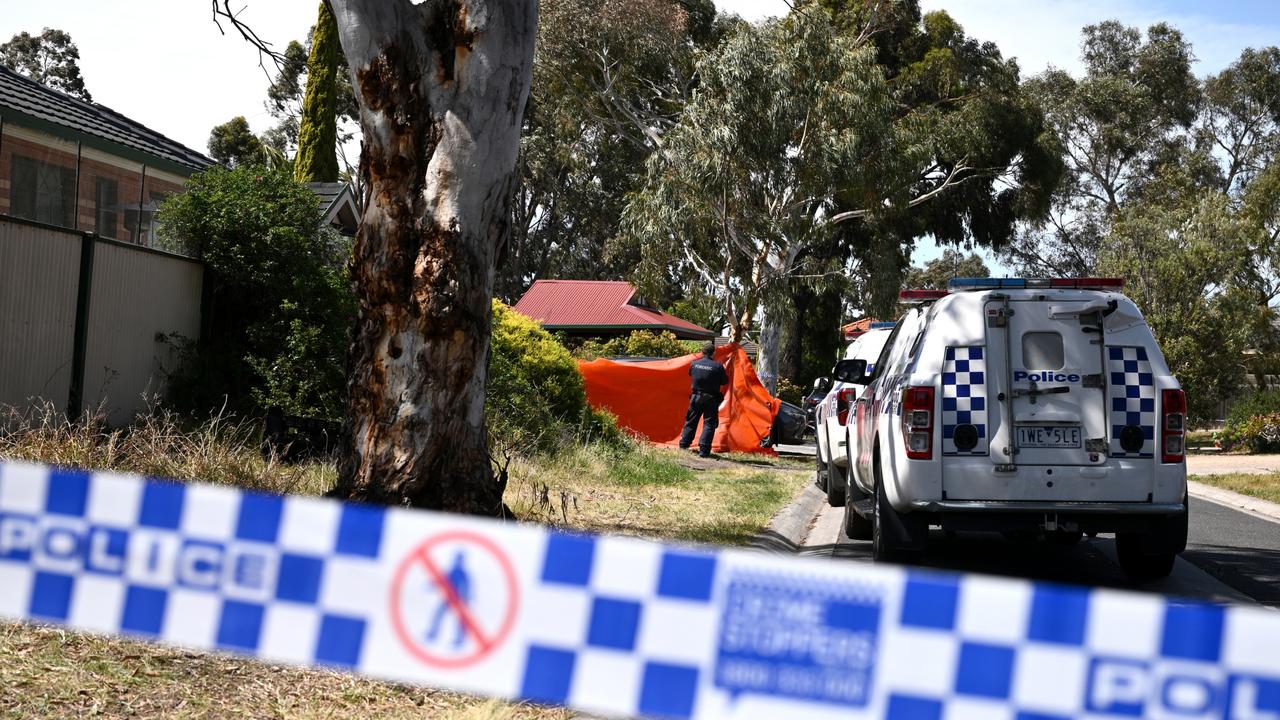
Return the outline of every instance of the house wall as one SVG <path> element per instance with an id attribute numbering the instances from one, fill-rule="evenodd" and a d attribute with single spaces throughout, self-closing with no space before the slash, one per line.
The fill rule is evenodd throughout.
<path id="1" fill-rule="evenodd" d="M 75 383 L 76 331 L 77 312 L 83 312 L 85 332 L 79 349 L 83 352 L 82 408 L 101 409 L 113 426 L 127 423 L 152 397 L 163 392 L 165 372 L 172 369 L 177 359 L 172 335 L 195 339 L 200 331 L 203 265 L 190 259 L 71 231 L 0 217 L 0 404 L 24 408 L 38 402 L 49 402 L 60 410 L 67 409 Z M 90 283 L 83 307 L 78 303 L 83 251 L 91 247 Z"/>
<path id="2" fill-rule="evenodd" d="M 185 178 L 42 132 L 19 126 L 9 120 L 0 131 L 0 212 L 81 231 L 94 232 L 111 239 L 152 247 L 156 246 L 154 211 L 163 199 L 182 190 Z M 29 180 L 33 162 L 39 166 L 40 181 L 33 186 Z"/>

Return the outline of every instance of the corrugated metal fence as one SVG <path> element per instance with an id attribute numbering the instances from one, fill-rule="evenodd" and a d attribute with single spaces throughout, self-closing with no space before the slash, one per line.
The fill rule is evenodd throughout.
<path id="1" fill-rule="evenodd" d="M 0 215 L 0 405 L 23 407 L 46 401 L 77 414 L 85 408 L 103 408 L 110 424 L 124 424 L 146 405 L 146 397 L 162 392 L 165 373 L 178 360 L 171 335 L 197 339 L 200 329 L 203 268 L 199 262 L 179 256 Z"/>

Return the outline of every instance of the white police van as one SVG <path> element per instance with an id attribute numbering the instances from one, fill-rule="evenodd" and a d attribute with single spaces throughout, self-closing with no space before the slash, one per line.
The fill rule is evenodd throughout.
<path id="1" fill-rule="evenodd" d="M 848 436 L 846 422 L 857 398 L 866 388 L 866 384 L 835 382 L 815 408 L 816 442 L 816 481 L 819 487 L 826 492 L 829 504 L 834 508 L 845 505 L 847 456 L 846 447 Z M 871 373 L 874 369 L 874 363 L 896 323 L 890 322 L 870 323 L 867 331 L 851 342 L 844 353 L 844 359 L 861 359 L 866 361 L 866 372 Z"/>
<path id="2" fill-rule="evenodd" d="M 1184 445 L 1185 399 L 1138 308 L 1120 292 L 1123 280 L 1095 278 L 1033 279 L 977 278 L 954 280 L 947 291 L 903 291 L 902 300 L 915 304 L 898 322 L 869 376 L 859 360 L 840 361 L 834 375 L 843 382 L 867 382 L 870 387 L 857 401 L 848 443 L 854 461 L 848 478 L 845 531 L 852 538 L 871 538 L 876 559 L 923 550 L 930 525 L 958 531 L 1037 531 L 1052 539 L 1071 542 L 1084 533 L 1115 533 L 1120 564 L 1132 578 L 1166 576 L 1186 543 L 1187 513 Z"/>

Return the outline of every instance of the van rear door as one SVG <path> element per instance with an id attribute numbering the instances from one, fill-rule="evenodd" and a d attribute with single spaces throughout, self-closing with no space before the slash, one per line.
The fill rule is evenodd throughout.
<path id="1" fill-rule="evenodd" d="M 1108 443 L 1107 391 L 1101 313 L 1105 306 L 1086 297 L 1070 300 L 1041 296 L 1034 299 L 1013 299 L 996 296 L 986 305 L 986 321 L 992 369 L 999 373 L 1004 397 L 990 409 L 999 416 L 989 455 L 995 465 L 1051 465 L 1082 466 L 1106 464 Z"/>

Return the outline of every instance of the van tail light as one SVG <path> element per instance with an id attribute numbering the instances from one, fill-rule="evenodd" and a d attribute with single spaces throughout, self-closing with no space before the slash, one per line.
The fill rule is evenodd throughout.
<path id="1" fill-rule="evenodd" d="M 836 399 L 837 417 L 839 424 L 843 425 L 847 424 L 848 413 L 856 400 L 857 390 L 854 388 L 845 388 L 838 391 L 836 395 Z"/>
<path id="2" fill-rule="evenodd" d="M 1162 410 L 1161 433 L 1162 463 L 1180 463 L 1185 461 L 1185 443 L 1186 403 L 1184 391 L 1179 389 L 1168 389 L 1162 391 Z"/>
<path id="3" fill-rule="evenodd" d="M 906 453 L 908 459 L 928 460 L 932 458 L 933 423 L 934 407 L 934 388 L 930 386 L 917 386 L 903 388 L 901 423 Z"/>

